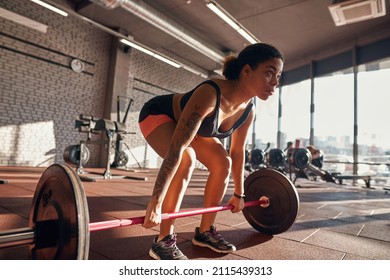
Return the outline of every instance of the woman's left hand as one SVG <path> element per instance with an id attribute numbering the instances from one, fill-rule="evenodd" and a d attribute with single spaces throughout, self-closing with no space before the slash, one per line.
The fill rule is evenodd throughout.
<path id="1" fill-rule="evenodd" d="M 245 203 L 243 198 L 241 198 L 241 199 L 234 196 L 232 196 L 229 201 L 228 204 L 230 204 L 234 206 L 234 207 L 231 211 L 232 213 L 236 213 L 241 211 L 245 206 Z"/>

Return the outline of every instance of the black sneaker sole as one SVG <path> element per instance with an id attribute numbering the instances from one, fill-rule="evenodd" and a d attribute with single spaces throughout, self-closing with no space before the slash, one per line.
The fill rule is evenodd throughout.
<path id="1" fill-rule="evenodd" d="M 236 247 L 234 245 L 233 248 L 230 250 L 224 250 L 216 248 L 209 244 L 199 241 L 194 238 L 192 240 L 192 244 L 196 246 L 198 246 L 208 248 L 218 253 L 226 254 L 231 253 L 235 251 L 236 251 Z"/>

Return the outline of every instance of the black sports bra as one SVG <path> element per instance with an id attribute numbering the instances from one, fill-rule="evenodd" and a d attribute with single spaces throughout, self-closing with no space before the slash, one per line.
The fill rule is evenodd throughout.
<path id="1" fill-rule="evenodd" d="M 251 110 L 253 105 L 253 101 L 250 102 L 241 116 L 233 126 L 231 129 L 225 132 L 220 132 L 218 126 L 218 121 L 221 96 L 221 92 L 219 87 L 214 81 L 208 80 L 195 87 L 192 91 L 186 93 L 181 99 L 180 104 L 182 111 L 183 109 L 194 92 L 198 87 L 204 84 L 208 84 L 214 87 L 216 91 L 217 95 L 217 99 L 215 109 L 213 114 L 205 118 L 202 123 L 197 133 L 198 134 L 203 137 L 214 137 L 222 139 L 228 137 L 245 122 Z"/>

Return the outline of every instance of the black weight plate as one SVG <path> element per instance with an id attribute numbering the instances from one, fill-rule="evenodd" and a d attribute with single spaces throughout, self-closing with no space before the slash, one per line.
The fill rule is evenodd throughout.
<path id="1" fill-rule="evenodd" d="M 36 233 L 44 237 L 36 236 L 36 241 L 30 248 L 31 259 L 88 259 L 89 249 L 89 217 L 87 201 L 82 184 L 78 176 L 71 168 L 66 165 L 58 164 L 53 164 L 45 170 L 40 179 L 34 194 L 32 206 L 30 211 L 29 226 L 36 229 Z M 52 241 L 45 244 L 45 239 L 52 239 Z M 44 240 L 39 242 L 37 240 Z"/>
<path id="2" fill-rule="evenodd" d="M 65 162 L 72 165 L 78 165 L 80 160 L 80 156 L 82 153 L 82 165 L 85 165 L 89 160 L 90 156 L 90 152 L 87 146 L 83 145 L 83 149 L 81 154 L 81 145 L 77 144 L 78 145 L 71 145 L 67 147 L 64 151 L 63 156 Z"/>
<path id="3" fill-rule="evenodd" d="M 255 229 L 262 233 L 270 235 L 278 234 L 287 231 L 295 221 L 299 210 L 299 197 L 294 185 L 292 183 L 284 174 L 272 169 L 261 169 L 252 173 L 246 178 L 244 183 L 245 195 L 245 201 L 253 201 L 258 200 L 263 196 L 268 197 L 270 201 L 270 205 L 266 208 L 260 206 L 246 207 L 243 210 L 243 214 L 250 225 Z"/>
<path id="4" fill-rule="evenodd" d="M 303 148 L 299 148 L 295 150 L 293 156 L 293 163 L 297 168 L 301 169 L 305 169 L 308 167 L 311 162 L 312 158 L 312 156 L 309 150 Z"/>
<path id="5" fill-rule="evenodd" d="M 268 163 L 273 167 L 278 167 L 284 165 L 286 160 L 286 156 L 284 152 L 282 150 L 278 149 L 274 148 L 276 149 L 271 149 L 268 154 Z"/>
<path id="6" fill-rule="evenodd" d="M 127 154 L 123 151 L 122 151 L 115 153 L 115 158 L 113 163 L 112 166 L 115 167 L 122 167 L 127 165 L 129 158 Z"/>
<path id="7" fill-rule="evenodd" d="M 259 149 L 255 149 L 251 151 L 250 156 L 250 163 L 255 166 L 258 166 L 264 163 L 264 161 L 265 155 L 263 151 Z"/>

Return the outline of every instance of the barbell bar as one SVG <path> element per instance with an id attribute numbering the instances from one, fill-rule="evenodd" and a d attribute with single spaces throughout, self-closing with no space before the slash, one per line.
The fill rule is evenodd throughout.
<path id="1" fill-rule="evenodd" d="M 27 228 L 22 228 L 5 231 L 0 232 L 0 248 L 14 247 L 16 246 L 34 244 L 35 242 L 36 231 L 34 228 L 26 227 Z M 120 219 L 89 223 L 89 232 L 93 232 L 121 227 L 143 224 L 145 216 L 142 216 L 125 219 Z M 235 207 L 229 203 L 225 205 L 212 207 L 202 208 L 162 214 L 162 220 L 166 220 L 187 217 L 210 213 L 213 213 L 223 211 L 231 210 Z M 245 207 L 252 207 L 257 206 L 268 207 L 270 201 L 264 197 L 256 201 L 245 202 Z M 42 222 L 48 225 L 55 222 L 49 219 L 48 221 Z"/>
<path id="2" fill-rule="evenodd" d="M 53 164 L 44 171 L 38 183 L 34 194 L 32 206 L 30 212 L 29 227 L 0 232 L 0 248 L 4 248 L 25 245 L 29 245 L 31 259 L 88 259 L 90 232 L 138 224 L 142 224 L 145 217 L 139 217 L 99 222 L 89 223 L 89 214 L 86 196 L 80 179 L 73 169 L 64 164 Z M 270 169 L 259 169 L 248 176 L 244 182 L 245 198 L 245 206 L 242 211 L 249 224 L 255 229 L 262 233 L 272 235 L 287 231 L 295 221 L 299 208 L 299 198 L 295 187 L 287 177 L 278 171 Z M 162 219 L 172 219 L 222 211 L 231 210 L 233 206 L 228 204 L 226 205 L 162 214 Z"/>
<path id="3" fill-rule="evenodd" d="M 162 214 L 162 220 L 166 220 L 187 217 L 205 214 L 212 213 L 220 212 L 221 211 L 231 210 L 235 207 L 230 204 L 226 204 L 226 205 L 210 207 L 188 210 L 184 210 L 179 212 L 165 213 Z M 140 224 L 143 224 L 145 216 L 141 216 L 128 219 L 119 219 L 99 222 L 89 223 L 89 231 L 91 232 L 115 228 L 128 226 Z M 269 204 L 269 200 L 264 197 L 258 200 L 244 203 L 245 207 L 251 207 L 258 206 L 267 207 Z"/>

